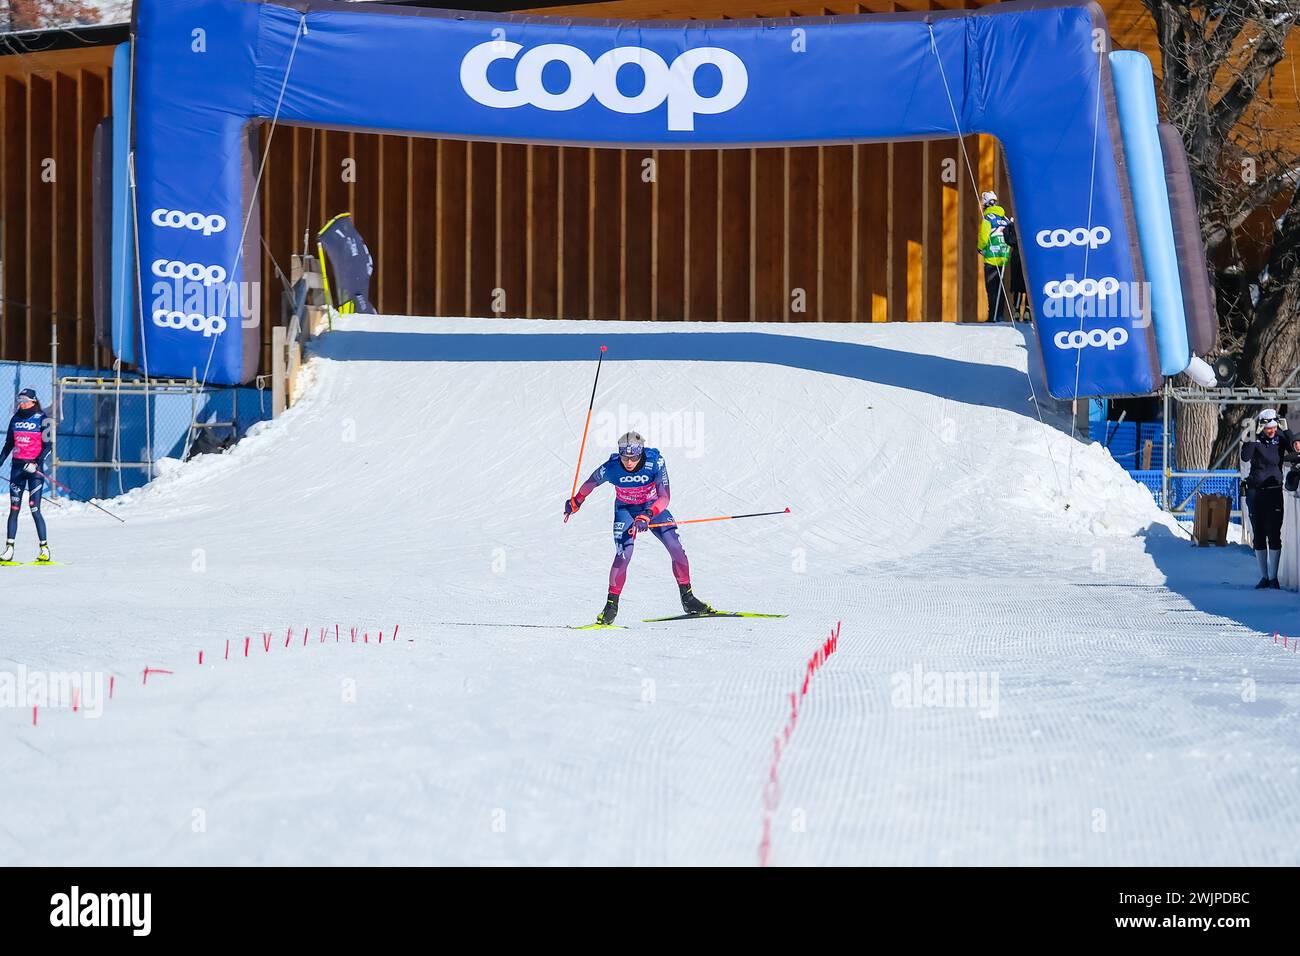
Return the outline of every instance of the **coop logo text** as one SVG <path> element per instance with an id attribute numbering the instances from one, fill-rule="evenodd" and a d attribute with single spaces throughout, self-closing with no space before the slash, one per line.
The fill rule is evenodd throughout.
<path id="1" fill-rule="evenodd" d="M 1109 242 L 1111 238 L 1111 231 L 1105 226 L 1049 229 L 1039 231 L 1036 235 L 1036 240 L 1039 246 L 1045 248 L 1057 248 L 1085 246 L 1095 249 Z"/>
<path id="2" fill-rule="evenodd" d="M 584 105 L 594 96 L 603 107 L 622 114 L 643 114 L 667 103 L 667 130 L 694 131 L 696 115 L 725 113 L 739 104 L 748 90 L 748 73 L 742 60 L 729 50 L 704 46 L 684 51 L 669 64 L 658 54 L 646 48 L 626 46 L 614 48 L 600 55 L 594 62 L 584 51 L 566 44 L 543 44 L 520 55 L 523 45 L 497 38 L 474 47 L 465 55 L 460 68 L 460 83 L 467 94 L 479 104 L 500 110 L 529 105 L 552 112 L 566 112 Z M 489 65 L 498 60 L 515 60 L 515 89 L 503 89 L 488 80 Z M 696 88 L 695 73 L 709 63 L 721 73 L 721 86 L 711 95 L 701 95 Z M 568 76 L 565 88 L 553 92 L 542 84 L 543 69 L 550 63 L 564 63 Z M 626 94 L 619 89 L 616 77 L 623 66 L 640 69 L 644 82 L 638 93 Z"/>
<path id="3" fill-rule="evenodd" d="M 189 313 L 173 310 L 158 309 L 153 314 L 153 322 L 157 327 L 194 332 L 201 332 L 205 338 L 222 334 L 226 329 L 228 324 L 226 319 L 219 315 L 206 315 L 199 313 Z"/>
<path id="4" fill-rule="evenodd" d="M 199 281 L 206 285 L 225 282 L 227 275 L 226 271 L 222 266 L 197 263 L 188 263 L 174 260 L 158 259 L 152 263 L 152 271 L 155 276 L 166 278 Z"/>
<path id="5" fill-rule="evenodd" d="M 182 229 L 199 232 L 206 236 L 223 231 L 228 223 L 225 217 L 213 214 L 207 215 L 196 212 L 188 212 L 158 208 L 153 211 L 151 218 L 153 224 L 160 227 Z"/>
<path id="6" fill-rule="evenodd" d="M 1065 331 L 1057 333 L 1053 340 L 1056 347 L 1063 350 L 1070 349 L 1082 349 L 1088 347 L 1103 347 L 1110 351 L 1127 343 L 1129 339 L 1129 332 L 1120 326 L 1107 329 Z"/>

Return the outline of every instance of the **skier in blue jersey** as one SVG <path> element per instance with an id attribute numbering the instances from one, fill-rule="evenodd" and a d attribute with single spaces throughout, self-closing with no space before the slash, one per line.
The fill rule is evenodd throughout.
<path id="1" fill-rule="evenodd" d="M 617 452 L 591 474 L 572 499 L 566 499 L 564 507 L 566 516 L 576 512 L 590 493 L 605 482 L 613 484 L 615 491 L 613 533 L 616 549 L 610 573 L 607 603 L 596 619 L 598 624 L 611 624 L 617 616 L 619 597 L 623 589 L 637 534 L 648 529 L 664 544 L 671 558 L 673 572 L 679 588 L 683 610 L 688 614 L 707 614 L 714 610 L 695 596 L 691 588 L 689 563 L 668 507 L 670 502 L 669 481 L 665 461 L 658 449 L 645 447 L 644 438 L 636 432 L 628 432 L 619 439 Z"/>
<path id="2" fill-rule="evenodd" d="M 13 562 L 17 528 L 24 490 L 28 492 L 29 506 L 37 531 L 39 542 L 38 562 L 48 562 L 50 558 L 45 521 L 40 510 L 44 484 L 43 473 L 47 471 L 51 448 L 49 441 L 50 420 L 43 412 L 33 389 L 25 388 L 17 396 L 18 407 L 9 424 L 3 449 L 0 453 L 0 466 L 13 452 L 9 486 L 10 505 L 5 546 L 0 562 Z"/>

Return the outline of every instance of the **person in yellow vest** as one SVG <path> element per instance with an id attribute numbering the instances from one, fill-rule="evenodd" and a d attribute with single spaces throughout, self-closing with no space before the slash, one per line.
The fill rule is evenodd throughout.
<path id="1" fill-rule="evenodd" d="M 1013 320 L 1008 292 L 1007 271 L 1006 267 L 1011 255 L 1008 233 L 1012 220 L 999 203 L 997 195 L 990 190 L 981 194 L 982 216 L 980 227 L 978 250 L 984 261 L 984 276 L 988 305 L 988 317 L 990 321 Z"/>

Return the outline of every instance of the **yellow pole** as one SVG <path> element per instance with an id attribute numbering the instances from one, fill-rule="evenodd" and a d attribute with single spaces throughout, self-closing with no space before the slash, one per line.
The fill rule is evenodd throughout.
<path id="1" fill-rule="evenodd" d="M 318 256 L 322 277 L 323 287 L 327 302 L 329 326 L 329 330 L 332 331 L 333 302 L 328 280 L 325 256 L 323 248 L 318 241 L 317 246 Z"/>

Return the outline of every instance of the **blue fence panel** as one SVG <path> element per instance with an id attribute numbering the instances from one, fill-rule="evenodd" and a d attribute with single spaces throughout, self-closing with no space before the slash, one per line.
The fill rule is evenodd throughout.
<path id="1" fill-rule="evenodd" d="M 1158 471 L 1164 468 L 1163 436 L 1161 422 L 1110 422 L 1090 421 L 1089 438 L 1106 446 L 1114 459 L 1130 471 L 1141 471 L 1143 444 L 1149 438 L 1152 442 L 1150 465 L 1151 470 Z M 1175 435 L 1171 428 L 1170 441 L 1172 447 Z"/>
<path id="2" fill-rule="evenodd" d="M 1170 477 L 1171 505 L 1178 505 L 1191 494 L 1213 494 L 1226 495 L 1231 499 L 1233 511 L 1241 508 L 1240 481 L 1238 473 L 1232 470 L 1221 470 L 1203 479 L 1196 477 Z M 1130 472 L 1132 478 L 1147 487 L 1158 505 L 1165 508 L 1165 503 L 1161 501 L 1161 483 L 1162 469 L 1136 470 Z M 1183 507 L 1189 513 L 1194 507 L 1194 498 Z"/>
<path id="3" fill-rule="evenodd" d="M 58 459 L 84 462 L 145 461 L 152 445 L 152 460 L 183 455 L 192 417 L 191 395 L 186 391 L 150 394 L 147 411 L 141 397 L 124 397 L 118 414 L 114 395 L 65 393 L 62 397 L 58 427 Z M 198 420 L 236 421 L 236 437 L 241 437 L 254 423 L 271 418 L 269 400 L 259 389 L 245 387 L 214 390 L 199 396 Z M 63 467 L 56 477 L 76 498 L 111 497 L 144 485 L 150 477 L 144 468 L 124 468 L 117 472 L 107 468 Z M 0 389 L 8 385 L 12 397 L 22 388 L 33 387 L 44 406 L 49 407 L 52 388 L 49 363 L 0 362 Z M 111 374 L 106 371 L 59 365 L 60 376 L 92 377 Z M 225 437 L 227 429 L 215 437 Z M 114 455 L 115 431 L 117 447 Z"/>

